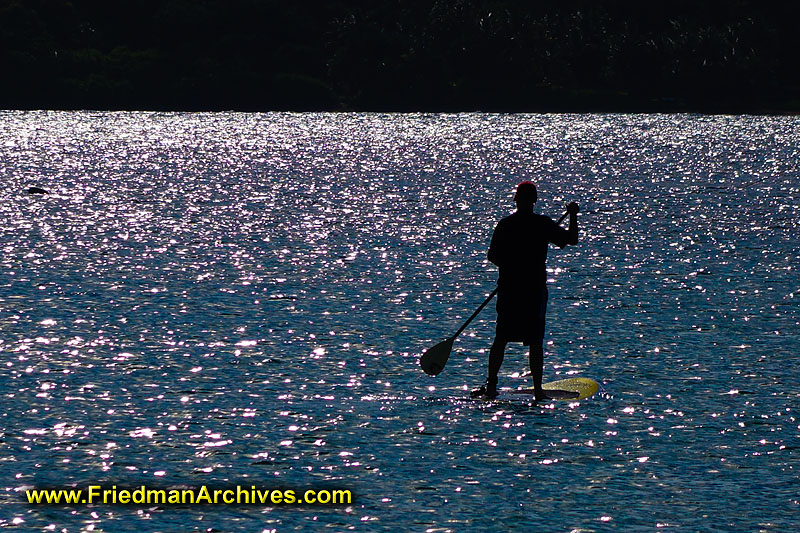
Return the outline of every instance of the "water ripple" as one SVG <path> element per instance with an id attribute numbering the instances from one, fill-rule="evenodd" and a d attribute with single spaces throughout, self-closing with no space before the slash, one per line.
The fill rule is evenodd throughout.
<path id="1" fill-rule="evenodd" d="M 193 530 L 348 528 L 438 530 L 553 529 L 792 529 L 797 526 L 796 458 L 800 428 L 796 413 L 798 310 L 798 120 L 791 117 L 660 115 L 321 114 L 4 112 L 0 114 L 0 333 L 4 411 L 0 418 L 2 490 L 0 525 L 51 528 Z M 458 340 L 446 371 L 433 381 L 418 370 L 417 356 L 452 333 L 492 289 L 496 274 L 485 256 L 494 223 L 511 209 L 514 185 L 525 178 L 539 183 L 541 211 L 557 218 L 571 199 L 581 202 L 582 243 L 550 255 L 546 377 L 592 376 L 604 384 L 604 393 L 584 402 L 538 404 L 516 399 L 486 403 L 467 400 L 467 389 L 483 380 L 495 314 L 488 308 Z M 338 508 L 232 507 L 209 508 L 39 507 L 21 504 L 23 488 L 91 484 L 339 486 L 355 490 L 357 503 Z M 511 346 L 501 377 L 503 386 L 526 385 L 524 353 Z M 44 187 L 49 194 L 25 194 L 30 186 Z"/>

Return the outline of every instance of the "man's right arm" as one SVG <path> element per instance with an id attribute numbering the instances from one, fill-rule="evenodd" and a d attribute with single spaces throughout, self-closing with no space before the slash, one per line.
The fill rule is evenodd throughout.
<path id="1" fill-rule="evenodd" d="M 578 243 L 578 231 L 577 214 L 570 214 L 569 219 L 569 227 L 567 231 L 568 235 L 566 242 L 566 244 L 570 245 L 574 245 Z"/>
<path id="2" fill-rule="evenodd" d="M 569 220 L 568 237 L 567 244 L 574 245 L 578 243 L 578 231 L 577 214 L 579 211 L 579 207 L 577 203 L 573 202 L 566 206 L 569 214 Z"/>
<path id="3" fill-rule="evenodd" d="M 579 210 L 578 205 L 573 202 L 567 206 L 570 220 L 568 229 L 566 230 L 557 223 L 548 217 L 545 217 L 549 228 L 549 241 L 562 249 L 568 245 L 573 245 L 578 243 L 578 233 L 577 214 Z"/>

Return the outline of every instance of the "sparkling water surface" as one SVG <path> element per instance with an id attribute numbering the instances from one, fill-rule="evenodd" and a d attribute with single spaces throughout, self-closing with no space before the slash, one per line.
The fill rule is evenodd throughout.
<path id="1" fill-rule="evenodd" d="M 798 218 L 800 118 L 784 117 L 661 115 L 582 115 L 204 114 L 74 112 L 0 112 L 0 360 L 0 525 L 27 530 L 165 531 L 358 530 L 426 531 L 795 530 L 800 524 L 798 480 L 800 295 Z M 467 400 L 467 391 L 483 381 L 495 315 L 490 305 L 457 341 L 445 372 L 431 379 L 417 365 L 421 352 L 452 334 L 493 289 L 497 271 L 485 258 L 494 223 L 513 210 L 514 185 L 525 178 L 538 183 L 538 211 L 557 218 L 572 199 L 582 204 L 580 245 L 550 252 L 545 380 L 587 375 L 603 383 L 603 393 L 583 402 L 532 403 L 521 397 L 489 402 Z M 357 498 L 347 506 L 33 506 L 23 501 L 26 487 L 238 484 L 275 488 L 350 488 Z M 524 348 L 511 344 L 501 374 L 501 387 L 530 386 Z M 45 187 L 47 195 L 27 195 L 29 186 Z"/>

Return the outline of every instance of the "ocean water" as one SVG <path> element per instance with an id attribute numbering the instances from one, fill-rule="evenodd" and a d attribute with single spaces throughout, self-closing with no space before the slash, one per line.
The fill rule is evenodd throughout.
<path id="1" fill-rule="evenodd" d="M 663 115 L 321 114 L 2 112 L 0 121 L 0 526 L 40 531 L 425 531 L 796 530 L 800 525 L 800 389 L 800 276 L 798 223 L 800 119 L 792 117 Z M 587 375 L 602 383 L 602 393 L 582 402 L 533 403 L 519 396 L 488 402 L 467 400 L 467 391 L 484 380 L 495 315 L 490 305 L 456 342 L 447 368 L 435 379 L 422 374 L 417 359 L 424 350 L 451 335 L 493 289 L 497 271 L 485 258 L 494 223 L 513 210 L 514 185 L 525 178 L 538 183 L 537 211 L 558 218 L 569 200 L 581 203 L 579 246 L 550 250 L 545 380 Z M 352 504 L 336 506 L 238 505 L 30 505 L 23 492 L 29 488 L 257 485 L 266 488 L 345 488 L 356 494 Z M 524 348 L 511 344 L 501 374 L 501 387 L 530 386 Z M 47 195 L 27 195 L 29 186 L 45 187 Z"/>

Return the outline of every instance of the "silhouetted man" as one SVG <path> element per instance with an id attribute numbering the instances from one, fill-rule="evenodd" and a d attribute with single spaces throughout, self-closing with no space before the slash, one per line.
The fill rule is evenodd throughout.
<path id="1" fill-rule="evenodd" d="M 545 264 L 549 242 L 563 248 L 568 244 L 578 244 L 577 214 L 579 210 L 579 205 L 573 202 L 567 206 L 570 219 L 568 231 L 562 228 L 549 217 L 533 213 L 533 207 L 537 199 L 537 190 L 533 183 L 526 181 L 518 185 L 514 200 L 517 206 L 517 211 L 499 222 L 494 230 L 487 258 L 499 268 L 496 335 L 490 351 L 487 383 L 471 393 L 474 397 L 481 396 L 492 398 L 497 396 L 498 373 L 503 361 L 505 348 L 508 342 L 522 342 L 530 347 L 529 365 L 533 377 L 536 400 L 547 398 L 542 388 L 543 360 L 543 347 L 546 307 L 548 298 Z"/>

